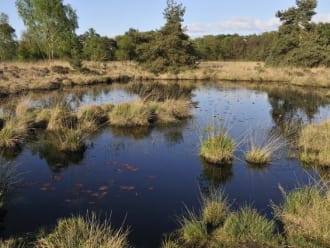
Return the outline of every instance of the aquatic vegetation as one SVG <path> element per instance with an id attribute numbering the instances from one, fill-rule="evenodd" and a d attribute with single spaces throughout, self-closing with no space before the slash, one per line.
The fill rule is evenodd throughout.
<path id="1" fill-rule="evenodd" d="M 258 142 L 256 136 L 252 134 L 250 136 L 248 146 L 248 150 L 245 154 L 245 161 L 251 164 L 261 165 L 265 164 L 270 163 L 275 152 L 282 148 L 285 144 L 285 143 L 281 141 L 280 137 L 272 135 L 262 141 Z"/>
<path id="2" fill-rule="evenodd" d="M 91 105 L 82 107 L 78 109 L 77 114 L 78 120 L 83 126 L 85 123 L 89 123 L 85 126 L 91 125 L 93 125 L 97 126 L 101 125 L 108 121 L 108 115 L 109 111 L 111 111 L 114 106 L 115 105 L 109 104 L 105 104 L 103 105 Z"/>
<path id="3" fill-rule="evenodd" d="M 217 227 L 223 224 L 228 215 L 230 211 L 229 206 L 227 202 L 224 198 L 223 193 L 220 191 L 211 190 L 210 194 L 206 197 L 203 198 L 202 219 L 205 224 L 209 226 L 216 227 Z"/>
<path id="4" fill-rule="evenodd" d="M 22 144 L 23 144 L 28 132 L 28 127 L 26 122 L 24 121 L 18 120 L 17 118 L 11 117 L 11 118 L 5 121 L 5 125 L 4 126 L 0 131 L 0 147 L 8 149 L 15 149 Z"/>
<path id="5" fill-rule="evenodd" d="M 56 106 L 50 109 L 50 116 L 49 121 L 47 126 L 47 130 L 55 131 L 66 127 L 70 127 L 70 128 L 74 127 L 77 123 L 77 119 L 76 115 L 72 113 L 72 112 L 67 106 L 63 105 L 56 105 Z"/>
<path id="6" fill-rule="evenodd" d="M 116 229 L 112 228 L 110 221 L 106 219 L 102 222 L 97 218 L 95 213 L 89 213 L 84 217 L 80 216 L 63 219 L 58 220 L 57 224 L 52 232 L 43 236 L 36 241 L 36 247 L 43 248 L 66 247 L 96 247 L 119 248 L 129 247 L 127 239 L 128 235 L 128 231 L 123 229 L 123 227 Z"/>
<path id="7" fill-rule="evenodd" d="M 267 220 L 264 216 L 260 215 L 256 210 L 248 207 L 242 207 L 238 212 L 234 212 L 229 215 L 222 226 L 215 230 L 215 243 L 221 244 L 225 247 L 238 247 L 241 245 L 245 245 L 248 247 L 275 247 L 279 245 L 279 235 L 275 235 L 275 222 L 271 220 Z"/>
<path id="8" fill-rule="evenodd" d="M 117 127 L 138 127 L 149 126 L 153 124 L 167 124 L 176 123 L 181 120 L 190 117 L 190 106 L 188 102 L 184 100 L 167 100 L 164 102 L 152 102 L 146 101 L 138 100 L 127 103 L 120 103 L 114 106 L 112 110 L 109 113 L 109 125 Z"/>
<path id="9" fill-rule="evenodd" d="M 74 152 L 80 152 L 84 150 L 85 148 L 85 140 L 86 134 L 85 134 L 83 129 L 77 127 L 75 128 L 65 128 L 57 131 L 55 134 L 58 138 L 59 142 L 58 141 L 59 148 L 61 151 Z"/>
<path id="10" fill-rule="evenodd" d="M 158 123 L 165 124 L 177 123 L 181 120 L 191 117 L 190 110 L 191 107 L 188 101 L 184 100 L 171 100 L 169 99 L 159 104 L 159 106 L 156 110 L 155 113 L 157 116 Z"/>
<path id="11" fill-rule="evenodd" d="M 256 210 L 249 207 L 244 207 L 235 212 L 230 210 L 228 203 L 224 198 L 222 192 L 218 191 L 211 191 L 210 195 L 203 198 L 203 202 L 201 210 L 201 214 L 197 214 L 192 211 L 188 210 L 186 215 L 180 219 L 180 223 L 181 227 L 169 237 L 163 241 L 163 247 L 239 247 L 280 247 L 282 242 L 282 237 L 276 233 L 275 222 L 272 220 L 268 220 L 263 216 L 258 214 Z"/>
<path id="12" fill-rule="evenodd" d="M 224 130 L 225 129 L 221 127 L 216 130 L 210 130 L 208 137 L 202 139 L 201 141 L 200 156 L 204 158 L 207 162 L 217 164 L 222 164 L 231 163 L 233 157 L 233 153 L 235 148 L 235 144 L 233 140 L 228 136 L 228 132 Z"/>
<path id="13" fill-rule="evenodd" d="M 308 125 L 303 129 L 299 140 L 300 154 L 300 158 L 302 162 L 306 164 L 326 167 L 330 167 L 330 121 L 327 120 L 319 124 L 312 124 Z"/>
<path id="14" fill-rule="evenodd" d="M 23 248 L 30 247 L 20 238 L 11 238 L 7 240 L 0 240 L 0 248 Z"/>
<path id="15" fill-rule="evenodd" d="M 118 127 L 126 127 L 145 126 L 149 125 L 148 117 L 149 118 L 151 114 L 155 112 L 156 107 L 153 103 L 145 102 L 139 100 L 128 103 L 120 103 L 114 106 L 113 110 L 109 114 L 109 121 L 110 125 Z"/>
<path id="16" fill-rule="evenodd" d="M 285 235 L 289 246 L 306 248 L 313 247 L 317 247 L 321 248 L 326 247 L 330 247 L 330 189 L 324 185 L 318 186 L 307 186 L 293 191 L 288 194 L 284 193 L 284 203 L 279 206 L 275 206 L 275 212 L 278 219 L 283 223 Z"/>

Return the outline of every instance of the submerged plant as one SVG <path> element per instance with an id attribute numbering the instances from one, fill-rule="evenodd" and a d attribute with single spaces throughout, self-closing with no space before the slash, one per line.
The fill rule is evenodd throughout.
<path id="1" fill-rule="evenodd" d="M 223 127 L 217 128 L 219 129 L 209 131 L 208 137 L 202 138 L 201 142 L 200 155 L 208 162 L 216 164 L 222 164 L 231 163 L 233 157 L 233 153 L 235 148 L 235 144 L 233 140 L 229 137 L 228 132 Z"/>

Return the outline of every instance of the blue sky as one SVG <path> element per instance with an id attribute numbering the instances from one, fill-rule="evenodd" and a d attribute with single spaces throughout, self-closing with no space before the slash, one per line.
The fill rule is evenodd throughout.
<path id="1" fill-rule="evenodd" d="M 274 17 L 277 10 L 283 10 L 295 5 L 295 0 L 202 0 L 181 0 L 180 2 L 186 7 L 186 11 L 184 24 L 187 28 L 188 34 L 194 37 L 210 34 L 225 34 L 232 33 L 247 34 L 260 33 L 266 31 L 276 30 L 279 24 L 278 19 Z M 79 28 L 76 32 L 80 34 L 92 27 L 100 34 L 112 37 L 122 34 L 130 28 L 135 28 L 141 31 L 155 30 L 161 27 L 165 23 L 161 13 L 166 6 L 166 0 L 94 0 L 90 1 L 86 0 L 64 0 L 65 4 L 70 4 L 76 11 L 79 17 Z M 10 23 L 16 30 L 18 37 L 25 28 L 17 13 L 15 6 L 15 0 L 0 0 L 0 11 L 9 15 Z M 330 0 L 318 0 L 317 16 L 313 19 L 316 21 L 330 22 Z"/>

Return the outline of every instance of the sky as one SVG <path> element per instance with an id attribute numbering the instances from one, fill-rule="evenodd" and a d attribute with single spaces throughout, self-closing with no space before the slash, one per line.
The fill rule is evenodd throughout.
<path id="1" fill-rule="evenodd" d="M 176 0 L 186 6 L 186 12 L 183 25 L 186 26 L 188 34 L 193 37 L 197 37 L 209 34 L 231 34 L 236 33 L 244 35 L 249 34 L 259 34 L 263 32 L 276 30 L 280 24 L 279 20 L 275 17 L 275 13 L 279 10 L 284 10 L 295 5 L 295 0 L 187 0 Z M 165 22 L 162 13 L 166 6 L 166 0 L 76 0 L 64 0 L 64 4 L 69 4 L 75 9 L 78 16 L 79 29 L 77 31 L 78 34 L 82 34 L 90 28 L 94 28 L 99 34 L 111 37 L 125 33 L 130 28 L 134 28 L 140 31 L 147 31 L 159 29 Z M 19 17 L 15 5 L 15 0 L 0 0 L 0 12 L 6 13 L 9 17 L 9 22 L 16 30 L 17 37 L 25 30 L 23 23 Z M 330 0 L 318 0 L 317 15 L 312 19 L 316 22 L 330 22 Z"/>

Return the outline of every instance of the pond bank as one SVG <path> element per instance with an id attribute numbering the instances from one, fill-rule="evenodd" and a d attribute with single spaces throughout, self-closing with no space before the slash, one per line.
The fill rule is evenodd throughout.
<path id="1" fill-rule="evenodd" d="M 202 62 L 194 69 L 182 72 L 176 75 L 170 74 L 163 74 L 157 75 L 146 71 L 141 68 L 134 62 L 85 62 L 82 70 L 78 72 L 72 69 L 69 63 L 62 61 L 44 62 L 7 62 L 2 64 L 0 68 L 0 96 L 4 97 L 9 95 L 27 91 L 33 91 L 56 90 L 66 87 L 71 87 L 77 85 L 84 85 L 107 84 L 115 82 L 126 82 L 130 80 L 203 80 L 226 81 L 255 82 L 275 83 L 301 86 L 318 87 L 322 87 L 326 88 L 330 87 L 330 69 L 321 67 L 319 68 L 309 68 L 269 67 L 261 62 Z"/>

